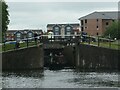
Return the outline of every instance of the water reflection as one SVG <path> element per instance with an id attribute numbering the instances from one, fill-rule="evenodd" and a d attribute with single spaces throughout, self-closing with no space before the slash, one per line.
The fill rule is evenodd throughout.
<path id="1" fill-rule="evenodd" d="M 31 71 L 28 70 L 26 71 L 21 71 L 7 72 L 3 72 L 2 76 L 5 77 L 27 77 L 25 78 L 30 77 L 38 78 L 36 77 L 40 78 L 43 77 L 44 73 L 44 70 L 29 70 Z"/>
<path id="2" fill-rule="evenodd" d="M 65 69 L 61 70 L 53 70 L 35 71 L 30 71 L 14 72 L 4 72 L 3 75 L 3 87 L 6 88 L 74 88 L 91 87 L 118 87 L 120 83 L 118 81 L 118 74 L 116 73 L 103 73 L 87 72 L 79 72 L 73 69 Z"/>

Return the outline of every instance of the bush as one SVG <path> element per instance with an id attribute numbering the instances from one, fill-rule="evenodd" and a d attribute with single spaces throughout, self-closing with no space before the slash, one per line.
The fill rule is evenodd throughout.
<path id="1" fill-rule="evenodd" d="M 115 38 L 120 39 L 120 22 L 116 21 L 117 22 L 113 22 L 107 29 L 104 34 L 105 37 L 109 37 L 110 36 L 113 40 Z"/>

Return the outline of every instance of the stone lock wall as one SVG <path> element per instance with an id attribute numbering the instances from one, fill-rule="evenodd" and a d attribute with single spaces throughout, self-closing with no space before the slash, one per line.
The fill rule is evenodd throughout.
<path id="1" fill-rule="evenodd" d="M 43 55 L 44 57 L 43 52 L 43 47 L 41 44 L 39 47 L 37 46 L 26 48 L 16 50 L 12 51 L 4 52 L 2 54 L 2 70 L 14 70 L 29 69 L 38 69 L 43 68 L 44 64 Z"/>
<path id="2" fill-rule="evenodd" d="M 76 66 L 80 68 L 81 69 L 86 69 L 91 70 L 89 69 L 97 70 L 101 69 L 102 70 L 107 70 L 105 69 L 110 70 L 116 70 L 120 69 L 118 68 L 119 64 L 118 66 L 119 62 L 119 58 L 120 50 L 116 50 L 105 48 L 93 46 L 87 45 L 82 45 L 82 44 L 78 46 L 79 48 L 79 50 L 76 50 Z"/>

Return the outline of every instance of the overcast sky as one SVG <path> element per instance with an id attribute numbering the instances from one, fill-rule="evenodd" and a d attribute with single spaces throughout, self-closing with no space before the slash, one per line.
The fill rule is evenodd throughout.
<path id="1" fill-rule="evenodd" d="M 8 9 L 10 14 L 10 19 L 9 30 L 12 29 L 19 29 L 17 30 L 24 29 L 41 29 L 46 30 L 47 28 L 46 29 L 47 24 L 54 23 L 79 23 L 78 17 L 79 18 L 95 11 L 117 11 L 118 9 L 118 3 L 116 2 L 83 2 L 26 2 L 11 2 L 8 0 L 7 1 L 7 3 L 9 7 Z M 34 0 L 30 0 L 32 1 Z"/>

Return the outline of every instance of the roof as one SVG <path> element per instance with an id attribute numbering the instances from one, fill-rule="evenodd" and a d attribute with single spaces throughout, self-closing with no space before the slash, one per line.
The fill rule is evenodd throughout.
<path id="1" fill-rule="evenodd" d="M 74 26 L 75 25 L 79 26 L 79 23 L 75 23 L 71 24 L 47 24 L 47 28 L 49 26 L 55 26 L 56 25 L 60 26 L 65 25 L 63 26 L 69 25 Z"/>
<path id="2" fill-rule="evenodd" d="M 108 12 L 94 12 L 83 17 L 79 18 L 79 20 L 90 19 L 97 19 L 95 18 L 100 19 L 118 19 L 118 12 L 116 11 L 112 11 Z"/>
<path id="3" fill-rule="evenodd" d="M 38 31 L 42 32 L 42 30 L 40 29 L 26 29 L 22 30 L 8 30 L 7 33 L 9 33 L 18 32 L 18 31 L 22 33 L 26 31 L 26 32 L 30 32 L 30 31 L 34 32 Z"/>

